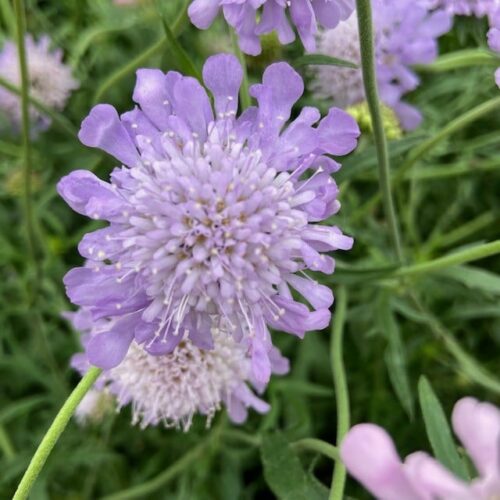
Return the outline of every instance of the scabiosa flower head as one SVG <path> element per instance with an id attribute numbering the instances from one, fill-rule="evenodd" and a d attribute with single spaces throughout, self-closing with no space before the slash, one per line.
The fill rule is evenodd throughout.
<path id="1" fill-rule="evenodd" d="M 221 9 L 228 24 L 234 28 L 238 35 L 241 49 L 249 55 L 258 55 L 261 50 L 259 36 L 265 34 L 276 31 L 282 44 L 291 43 L 295 38 L 295 34 L 288 21 L 287 14 L 295 27 L 306 50 L 315 51 L 315 36 L 318 24 L 331 30 L 342 20 L 348 18 L 354 8 L 354 0 L 203 0 L 193 0 L 188 11 L 189 16 L 193 24 L 200 29 L 206 29 L 210 26 Z"/>
<path id="2" fill-rule="evenodd" d="M 351 429 L 341 445 L 341 456 L 349 472 L 367 488 L 376 498 L 384 500 L 430 500 L 492 500 L 500 497 L 500 410 L 489 403 L 483 403 L 469 397 L 460 400 L 455 406 L 452 417 L 453 427 L 476 467 L 479 477 L 470 483 L 456 477 L 442 465 L 424 452 L 412 453 L 402 464 L 390 436 L 381 428 L 372 424 L 360 424 Z"/>
<path id="3" fill-rule="evenodd" d="M 420 0 L 425 2 L 429 8 L 440 8 L 444 9 L 449 13 L 453 15 L 470 16 L 482 17 L 491 13 L 494 9 L 500 5 L 499 0 Z"/>
<path id="4" fill-rule="evenodd" d="M 232 421 L 240 424 L 247 419 L 248 407 L 265 414 L 269 409 L 269 405 L 254 394 L 251 387 L 261 393 L 267 386 L 254 378 L 247 350 L 244 345 L 239 343 L 227 332 L 214 328 L 212 332 L 213 346 L 210 350 L 200 349 L 188 338 L 180 342 L 171 353 L 153 356 L 134 341 L 123 361 L 119 366 L 103 372 L 97 382 L 97 387 L 88 402 L 82 401 L 79 410 L 82 419 L 95 413 L 95 405 L 103 395 L 114 395 L 119 409 L 130 404 L 132 409 L 132 422 L 144 428 L 150 425 L 163 424 L 168 427 L 182 428 L 185 432 L 190 428 L 194 414 L 198 413 L 207 417 L 207 427 L 216 412 L 224 405 Z M 76 328 L 82 328 L 82 338 L 84 345 L 105 328 L 107 320 L 92 321 L 89 311 L 82 309 L 68 316 Z M 283 374 L 288 373 L 288 362 L 274 346 L 270 352 L 272 373 Z M 72 365 L 82 373 L 88 369 L 89 363 L 85 354 L 77 354 L 73 359 Z"/>
<path id="5" fill-rule="evenodd" d="M 365 98 L 361 68 L 353 69 L 345 67 L 335 67 L 327 65 L 313 66 L 315 77 L 309 86 L 317 99 L 334 99 L 335 105 L 344 108 L 362 102 Z M 340 23 L 336 29 L 322 31 L 318 37 L 318 52 L 334 57 L 351 62 L 359 66 L 361 61 L 357 16 L 354 12 L 346 21 Z"/>
<path id="6" fill-rule="evenodd" d="M 417 1 L 413 0 L 375 0 L 373 9 L 374 17 L 376 62 L 377 76 L 381 100 L 395 111 L 403 128 L 409 130 L 416 128 L 421 123 L 421 115 L 417 109 L 402 101 L 404 95 L 416 89 L 420 81 L 411 66 L 417 64 L 428 64 L 436 58 L 438 51 L 437 38 L 451 29 L 451 16 L 441 9 L 430 11 Z M 340 96 L 338 104 L 344 107 L 358 103 L 364 99 L 361 71 L 342 67 L 323 66 L 315 69 L 317 76 L 312 88 L 318 98 L 329 98 Z M 320 52 L 356 63 L 360 63 L 359 40 L 355 13 L 349 20 L 343 23 L 334 31 L 325 31 L 319 35 Z"/>
<path id="7" fill-rule="evenodd" d="M 160 355 L 173 350 L 185 338 L 201 348 L 211 348 L 213 327 L 229 332 L 250 351 L 255 379 L 267 383 L 271 372 L 270 353 L 272 345 L 268 325 L 302 337 L 306 331 L 325 328 L 330 321 L 331 290 L 306 276 L 307 269 L 330 274 L 334 269 L 334 260 L 324 252 L 352 248 L 352 239 L 343 235 L 339 227 L 314 224 L 338 212 L 337 186 L 330 176 L 340 165 L 325 154 L 345 155 L 355 148 L 359 130 L 353 118 L 334 107 L 322 121 L 316 108 L 305 108 L 294 121 L 286 125 L 293 106 L 303 92 L 302 78 L 286 63 L 273 64 L 264 72 L 262 84 L 252 86 L 251 93 L 259 103 L 237 117 L 238 94 L 243 72 L 235 56 L 221 54 L 207 59 L 203 72 L 205 85 L 214 94 L 215 116 L 206 92 L 198 81 L 175 72 L 164 73 L 151 69 L 139 69 L 133 98 L 140 106 L 120 117 L 111 105 L 97 105 L 83 122 L 79 137 L 84 144 L 103 149 L 125 164 L 113 171 L 110 183 L 102 181 L 86 170 L 76 171 L 61 180 L 57 190 L 73 209 L 92 218 L 107 220 L 110 226 L 84 236 L 78 250 L 89 262 L 69 272 L 64 279 L 70 301 L 88 309 L 94 320 L 105 318 L 109 320 L 102 332 L 92 337 L 87 347 L 90 363 L 109 369 L 121 363 L 133 339 L 150 353 Z M 313 310 L 293 299 L 290 287 L 306 298 Z"/>
<path id="8" fill-rule="evenodd" d="M 491 49 L 492 50 L 500 54 L 500 5 L 496 10 L 491 13 L 489 17 L 490 27 L 487 35 L 488 39 L 488 44 Z M 498 68 L 495 73 L 495 81 L 500 88 L 500 68 Z"/>
<path id="9" fill-rule="evenodd" d="M 30 84 L 29 92 L 31 96 L 35 98 L 48 107 L 58 110 L 63 109 L 72 91 L 78 87 L 78 82 L 72 77 L 71 69 L 62 62 L 63 55 L 62 50 L 58 49 L 51 51 L 49 47 L 51 43 L 48 36 L 42 36 L 37 42 L 28 34 L 25 39 L 27 64 Z M 0 64 L 2 77 L 10 83 L 20 88 L 21 82 L 17 47 L 15 43 L 7 40 L 0 54 Z M 0 109 L 10 120 L 15 129 L 19 129 L 21 124 L 21 97 L 3 88 L 0 88 Z M 48 127 L 50 123 L 50 118 L 42 114 L 32 106 L 30 112 L 31 121 L 34 125 L 35 130 L 42 130 Z"/>

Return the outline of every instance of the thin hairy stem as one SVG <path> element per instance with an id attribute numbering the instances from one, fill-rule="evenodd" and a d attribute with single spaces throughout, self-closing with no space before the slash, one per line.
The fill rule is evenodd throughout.
<path id="1" fill-rule="evenodd" d="M 378 160 L 379 182 L 386 216 L 396 257 L 399 262 L 403 262 L 403 254 L 397 218 L 392 194 L 390 176 L 390 161 L 386 137 L 383 124 L 378 91 L 375 67 L 374 38 L 371 6 L 369 0 L 356 0 L 358 23 L 360 37 L 361 63 L 365 93 L 371 117 Z"/>
<path id="2" fill-rule="evenodd" d="M 305 438 L 291 443 L 291 447 L 299 451 L 309 451 L 321 454 L 337 462 L 340 460 L 338 448 L 326 442 L 319 439 L 311 438 Z"/>
<path id="3" fill-rule="evenodd" d="M 64 431 L 70 419 L 74 413 L 78 405 L 100 375 L 101 369 L 93 367 L 87 373 L 80 382 L 67 399 L 46 433 L 32 458 L 30 463 L 18 486 L 15 494 L 12 500 L 24 500 L 28 498 L 30 492 L 46 461 L 57 442 Z"/>
<path id="4" fill-rule="evenodd" d="M 350 427 L 350 419 L 349 396 L 345 368 L 343 360 L 343 337 L 345 320 L 347 309 L 347 293 L 346 288 L 342 286 L 338 289 L 336 307 L 333 325 L 331 333 L 330 353 L 335 391 L 336 398 L 337 418 L 337 446 L 339 446 Z M 344 497 L 344 492 L 346 477 L 346 470 L 344 465 L 338 460 L 335 465 L 329 499 L 332 500 L 342 500 Z"/>
<path id="5" fill-rule="evenodd" d="M 24 176 L 24 190 L 23 195 L 26 226 L 28 245 L 30 254 L 37 276 L 37 282 L 40 283 L 42 271 L 37 252 L 37 239 L 35 229 L 35 223 L 32 199 L 32 148 L 30 134 L 29 99 L 29 76 L 26 56 L 25 39 L 26 25 L 24 0 L 15 0 L 14 5 L 15 9 L 17 33 L 17 44 L 19 64 L 21 79 L 21 104 L 22 126 L 22 136 Z"/>

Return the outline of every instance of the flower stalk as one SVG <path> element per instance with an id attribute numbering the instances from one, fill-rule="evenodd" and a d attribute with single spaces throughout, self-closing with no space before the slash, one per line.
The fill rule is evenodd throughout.
<path id="1" fill-rule="evenodd" d="M 86 374 L 67 399 L 46 433 L 34 455 L 25 473 L 22 478 L 14 495 L 13 500 L 24 500 L 28 498 L 29 494 L 47 459 L 62 434 L 80 402 L 93 385 L 101 373 L 101 369 L 93 367 Z"/>
<path id="2" fill-rule="evenodd" d="M 336 310 L 331 335 L 330 351 L 336 399 L 337 417 L 337 447 L 339 447 L 350 426 L 350 419 L 349 396 L 345 368 L 343 360 L 343 339 L 344 327 L 348 301 L 346 288 L 342 286 L 338 289 Z M 344 493 L 346 477 L 346 470 L 344 465 L 338 460 L 335 465 L 329 499 L 332 500 L 342 500 L 344 497 Z"/>
<path id="3" fill-rule="evenodd" d="M 21 105 L 22 127 L 23 162 L 24 166 L 24 206 L 28 244 L 30 255 L 35 267 L 38 280 L 39 281 L 41 277 L 41 269 L 39 261 L 37 257 L 37 242 L 32 200 L 32 150 L 30 134 L 29 99 L 29 78 L 26 54 L 25 39 L 26 25 L 24 0 L 15 0 L 14 4 L 16 20 L 17 41 L 20 73 L 21 77 Z"/>
<path id="4" fill-rule="evenodd" d="M 361 63 L 365 93 L 373 126 L 373 132 L 377 151 L 380 187 L 386 216 L 396 257 L 399 262 L 403 263 L 403 254 L 399 229 L 391 188 L 390 175 L 390 162 L 386 136 L 384 130 L 376 77 L 374 47 L 374 35 L 370 0 L 356 0 L 361 54 Z"/>

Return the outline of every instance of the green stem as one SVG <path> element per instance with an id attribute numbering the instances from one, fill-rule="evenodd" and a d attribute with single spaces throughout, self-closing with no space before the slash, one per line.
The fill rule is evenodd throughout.
<path id="1" fill-rule="evenodd" d="M 251 446 L 259 447 L 261 443 L 261 439 L 259 435 L 254 436 L 243 431 L 237 429 L 233 429 L 229 428 L 222 432 L 223 437 L 236 440 Z"/>
<path id="2" fill-rule="evenodd" d="M 292 448 L 293 448 L 299 451 L 305 450 L 314 452 L 319 453 L 329 458 L 338 463 L 340 459 L 338 448 L 326 442 L 319 439 L 311 438 L 305 438 L 294 442 L 291 444 Z M 338 464 L 335 466 L 338 467 Z"/>
<path id="3" fill-rule="evenodd" d="M 29 103 L 39 110 L 43 114 L 49 116 L 54 124 L 60 128 L 60 130 L 68 134 L 73 140 L 76 136 L 78 131 L 69 120 L 68 120 L 62 115 L 56 112 L 52 109 L 46 106 L 31 95 L 28 95 Z M 0 77 L 0 86 L 13 93 L 19 96 L 22 96 L 22 90 L 17 87 L 8 81 Z"/>
<path id="4" fill-rule="evenodd" d="M 121 80 L 141 66 L 152 57 L 160 52 L 168 46 L 168 39 L 163 35 L 160 39 L 143 52 L 119 69 L 100 85 L 95 94 L 93 100 L 94 103 L 98 103 L 109 89 L 118 84 Z M 178 17 L 174 22 L 171 29 L 174 36 L 179 36 L 183 29 L 187 21 L 187 2 Z"/>
<path id="5" fill-rule="evenodd" d="M 21 79 L 21 99 L 22 133 L 23 159 L 24 167 L 24 206 L 28 244 L 31 257 L 37 276 L 37 282 L 40 283 L 42 271 L 40 263 L 37 254 L 37 241 L 35 229 L 35 221 L 32 200 L 32 151 L 30 135 L 29 94 L 29 89 L 30 85 L 26 55 L 25 40 L 26 25 L 24 0 L 15 0 L 14 4 L 16 19 L 18 56 Z"/>
<path id="6" fill-rule="evenodd" d="M 42 469 L 47 459 L 66 427 L 71 417 L 82 399 L 92 386 L 99 376 L 102 370 L 93 366 L 86 374 L 67 399 L 46 433 L 32 458 L 30 463 L 18 486 L 15 494 L 12 500 L 24 500 L 28 498 L 31 489 Z"/>
<path id="7" fill-rule="evenodd" d="M 213 431 L 211 435 L 195 447 L 189 451 L 163 472 L 149 481 L 139 485 L 105 497 L 101 500 L 118 500 L 141 499 L 146 498 L 152 493 L 165 486 L 168 482 L 172 480 L 187 468 L 196 462 L 202 456 L 206 449 L 210 447 L 214 440 L 215 436 L 218 436 L 218 432 Z"/>
<path id="8" fill-rule="evenodd" d="M 467 222 L 446 234 L 431 234 L 430 241 L 426 246 L 426 252 L 428 253 L 437 248 L 450 247 L 461 242 L 475 233 L 487 228 L 499 220 L 500 216 L 493 211 L 489 211 L 484 213 L 468 222 Z"/>
<path id="9" fill-rule="evenodd" d="M 399 262 L 403 262 L 403 254 L 397 219 L 392 195 L 390 179 L 390 162 L 388 148 L 382 118 L 378 93 L 375 65 L 373 24 L 370 0 L 356 0 L 358 23 L 360 37 L 361 63 L 365 92 L 373 126 L 373 133 L 377 151 L 380 187 L 384 203 L 385 212 L 396 256 Z"/>
<path id="10" fill-rule="evenodd" d="M 483 161 L 467 162 L 460 162 L 449 166 L 427 167 L 419 168 L 410 172 L 406 172 L 404 178 L 405 180 L 432 181 L 438 179 L 449 178 L 468 175 L 474 175 L 480 172 L 496 171 L 498 170 L 499 160 L 495 158 Z"/>
<path id="11" fill-rule="evenodd" d="M 244 110 L 251 106 L 251 98 L 249 92 L 249 86 L 247 66 L 245 57 L 241 50 L 238 42 L 238 38 L 234 30 L 230 28 L 230 35 L 234 52 L 238 59 L 241 65 L 243 72 L 243 77 L 242 84 L 240 90 L 240 98 L 241 108 Z"/>
<path id="12" fill-rule="evenodd" d="M 343 359 L 343 340 L 344 326 L 347 309 L 347 292 L 345 287 L 341 286 L 338 290 L 336 307 L 331 335 L 330 353 L 331 359 L 334 385 L 335 389 L 337 413 L 337 446 L 339 446 L 350 427 L 350 420 L 349 397 L 346 375 Z M 344 497 L 344 492 L 346 477 L 346 471 L 345 467 L 340 461 L 335 464 L 329 500 L 342 500 Z"/>
<path id="13" fill-rule="evenodd" d="M 500 239 L 486 244 L 479 245 L 430 261 L 417 264 L 410 266 L 403 267 L 395 271 L 394 276 L 403 277 L 414 276 L 420 274 L 427 273 L 439 270 L 445 267 L 462 264 L 491 256 L 500 253 Z"/>

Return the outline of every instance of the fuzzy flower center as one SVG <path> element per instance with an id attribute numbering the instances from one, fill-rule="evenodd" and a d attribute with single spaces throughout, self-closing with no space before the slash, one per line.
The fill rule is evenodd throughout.
<path id="1" fill-rule="evenodd" d="M 111 370 L 107 376 L 117 397 L 119 407 L 132 403 L 133 424 L 140 424 L 142 428 L 161 423 L 168 427 L 179 427 L 186 431 L 190 428 L 194 414 L 198 412 L 206 416 L 208 427 L 216 412 L 220 409 L 223 402 L 228 402 L 234 389 L 246 380 L 249 370 L 249 361 L 245 354 L 245 350 L 228 336 L 226 332 L 214 332 L 214 349 L 209 351 L 199 349 L 189 340 L 181 341 L 172 353 L 161 356 L 151 356 L 135 343 L 132 344 L 128 353 L 121 365 Z"/>
<path id="2" fill-rule="evenodd" d="M 220 143 L 215 130 L 204 144 L 195 139 L 181 146 L 178 137 L 168 132 L 161 138 L 166 158 L 143 161 L 143 167 L 130 170 L 136 181 L 128 193 L 128 201 L 138 209 L 132 214 L 125 212 L 120 238 L 127 249 L 127 259 L 115 264 L 125 272 L 122 279 L 132 271 L 140 273 L 149 283 L 148 293 L 157 297 L 148 309 L 146 317 L 154 318 L 159 311 L 181 295 L 176 317 L 169 316 L 169 307 L 165 311 L 162 326 L 173 320 L 179 326 L 188 307 L 215 313 L 220 310 L 214 304 L 221 306 L 228 316 L 235 312 L 244 314 L 248 312 L 243 304 L 256 303 L 263 297 L 273 294 L 283 275 L 297 271 L 300 265 L 293 259 L 293 250 L 300 247 L 300 231 L 308 224 L 305 214 L 293 207 L 308 200 L 308 189 L 295 189 L 290 172 L 279 174 L 263 162 L 259 151 L 250 151 L 248 147 L 230 140 L 225 145 Z M 266 305 L 277 318 L 283 313 L 269 300 Z M 143 138 L 146 145 L 151 142 Z"/>

